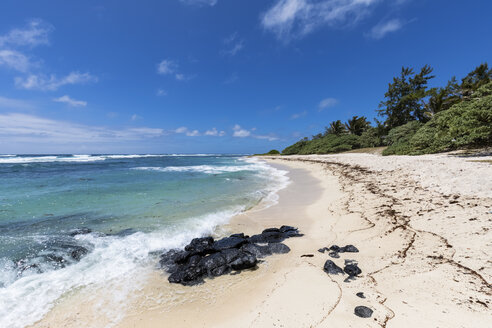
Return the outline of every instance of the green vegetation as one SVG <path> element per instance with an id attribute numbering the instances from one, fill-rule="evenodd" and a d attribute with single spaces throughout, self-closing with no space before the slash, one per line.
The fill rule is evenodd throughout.
<path id="1" fill-rule="evenodd" d="M 458 149 L 488 146 L 492 145 L 492 71 L 485 62 L 471 72 L 458 83 L 454 77 L 442 88 L 427 88 L 428 81 L 432 79 L 432 67 L 425 65 L 418 73 L 414 73 L 413 69 L 404 67 L 388 86 L 385 98 L 380 104 L 377 113 L 384 121 L 376 121 L 376 126 L 372 126 L 366 117 L 354 116 L 344 124 L 339 120 L 331 122 L 324 132 L 301 140 L 283 150 L 282 155 L 301 154 L 323 154 L 354 150 L 362 148 L 389 146 L 383 151 L 383 155 L 400 155 L 404 154 L 415 155 L 440 152 Z"/>
<path id="2" fill-rule="evenodd" d="M 281 153 L 277 150 L 273 149 L 266 153 L 262 154 L 256 154 L 253 156 L 264 156 L 268 155 L 271 156 L 280 155 Z"/>

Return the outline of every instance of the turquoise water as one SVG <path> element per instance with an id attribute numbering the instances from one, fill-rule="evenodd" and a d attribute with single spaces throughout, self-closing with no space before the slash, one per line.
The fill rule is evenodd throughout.
<path id="1" fill-rule="evenodd" d="M 0 327 L 23 327 L 40 319 L 60 296 L 75 288 L 125 276 L 152 261 L 151 253 L 185 245 L 191 238 L 213 232 L 216 226 L 226 222 L 234 215 L 257 204 L 262 200 L 273 201 L 276 192 L 287 184 L 286 172 L 278 170 L 256 160 L 237 156 L 217 155 L 210 156 L 158 155 L 27 155 L 20 156 L 2 155 L 0 162 Z M 85 234 L 74 234 L 75 229 L 85 229 Z M 32 301 L 26 305 L 26 296 Z"/>

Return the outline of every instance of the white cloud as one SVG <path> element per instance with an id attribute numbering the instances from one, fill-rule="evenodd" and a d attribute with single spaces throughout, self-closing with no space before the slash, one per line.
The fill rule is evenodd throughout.
<path id="1" fill-rule="evenodd" d="M 174 61 L 165 59 L 167 60 L 163 60 L 158 64 L 157 68 L 157 72 L 160 74 L 165 75 L 172 74 L 177 71 L 178 66 Z"/>
<path id="2" fill-rule="evenodd" d="M 261 23 L 263 28 L 275 34 L 277 38 L 287 42 L 291 39 L 302 37 L 323 25 L 337 27 L 341 27 L 357 23 L 361 18 L 368 14 L 374 5 L 384 0 L 277 0 L 275 4 L 261 16 Z"/>
<path id="3" fill-rule="evenodd" d="M 48 34 L 54 30 L 53 26 L 38 19 L 30 20 L 25 28 L 21 29 L 13 29 L 5 35 L 0 36 L 0 46 L 28 46 L 32 47 L 40 45 L 44 45 L 49 44 Z"/>
<path id="4" fill-rule="evenodd" d="M 241 138 L 245 137 L 249 137 L 251 134 L 251 132 L 245 129 L 241 128 L 241 126 L 237 124 L 233 127 L 233 136 L 236 137 L 241 137 Z"/>
<path id="5" fill-rule="evenodd" d="M 227 55 L 233 56 L 237 54 L 238 52 L 244 48 L 244 40 L 238 37 L 237 31 L 228 37 L 224 39 L 225 50 L 222 50 L 222 54 Z"/>
<path id="6" fill-rule="evenodd" d="M 2 97 L 0 95 L 0 108 L 10 109 L 10 110 L 14 109 L 16 110 L 20 109 L 25 110 L 29 110 L 34 109 L 34 107 L 32 103 L 28 101 L 17 99 Z"/>
<path id="7" fill-rule="evenodd" d="M 17 51 L 13 50 L 0 50 L 0 66 L 5 66 L 21 72 L 27 72 L 32 65 L 28 57 L 21 53 Z"/>
<path id="8" fill-rule="evenodd" d="M 197 76 L 195 75 L 187 75 L 179 73 L 175 75 L 176 80 L 181 81 L 189 81 L 195 78 Z"/>
<path id="9" fill-rule="evenodd" d="M 92 82 L 97 82 L 98 78 L 88 73 L 72 72 L 64 77 L 58 78 L 54 75 L 47 76 L 31 74 L 24 78 L 20 77 L 15 78 L 15 83 L 17 87 L 30 90 L 42 90 L 44 91 L 49 90 L 51 91 L 56 90 L 60 87 L 65 85 L 82 84 Z"/>
<path id="10" fill-rule="evenodd" d="M 273 135 L 255 135 L 252 137 L 259 139 L 265 140 L 272 141 L 278 140 L 279 138 Z"/>
<path id="11" fill-rule="evenodd" d="M 173 131 L 178 134 L 184 134 L 191 137 L 200 136 L 200 134 L 198 130 L 190 130 L 186 127 L 180 127 Z"/>
<path id="12" fill-rule="evenodd" d="M 319 103 L 318 107 L 319 111 L 321 111 L 327 108 L 335 106 L 337 103 L 338 105 L 338 100 L 334 98 L 325 98 Z"/>
<path id="13" fill-rule="evenodd" d="M 211 129 L 206 131 L 204 134 L 204 135 L 209 136 L 223 136 L 227 133 L 224 131 L 218 131 L 215 127 Z"/>
<path id="14" fill-rule="evenodd" d="M 258 139 L 267 140 L 271 141 L 278 140 L 278 137 L 275 136 L 271 134 L 269 135 L 261 135 L 253 134 L 252 131 L 256 131 L 256 127 L 249 130 L 245 129 L 243 129 L 240 125 L 236 124 L 233 128 L 233 137 L 237 137 L 241 138 L 250 137 Z"/>
<path id="15" fill-rule="evenodd" d="M 136 114 L 134 114 L 131 116 L 131 120 L 134 121 L 139 120 L 137 119 L 142 119 L 142 117 Z"/>
<path id="16" fill-rule="evenodd" d="M 179 81 L 187 81 L 192 79 L 196 76 L 192 75 L 186 75 L 179 72 L 178 71 L 179 66 L 176 62 L 168 59 L 165 59 L 160 62 L 157 66 L 157 70 L 158 74 L 165 75 L 174 75 L 175 79 Z"/>
<path id="17" fill-rule="evenodd" d="M 296 119 L 306 116 L 308 112 L 305 109 L 305 111 L 298 113 L 294 113 L 296 114 L 291 115 L 291 119 L 294 119 L 292 120 Z"/>
<path id="18" fill-rule="evenodd" d="M 164 135 L 164 130 L 156 128 L 150 128 L 146 127 L 134 128 L 113 129 L 104 127 L 90 126 L 63 121 L 49 119 L 31 115 L 16 113 L 8 113 L 6 114 L 0 114 L 0 141 L 7 142 L 50 142 L 63 144 L 72 143 L 116 142 L 147 139 L 157 137 Z"/>
<path id="19" fill-rule="evenodd" d="M 369 37 L 371 37 L 375 39 L 381 39 L 387 35 L 389 33 L 395 32 L 402 28 L 404 24 L 401 20 L 397 19 L 392 19 L 390 20 L 381 22 L 374 26 L 368 34 Z"/>
<path id="20" fill-rule="evenodd" d="M 168 94 L 166 90 L 162 89 L 158 89 L 156 93 L 157 96 L 167 96 L 167 94 Z"/>
<path id="21" fill-rule="evenodd" d="M 70 106 L 75 107 L 84 107 L 88 104 L 87 103 L 86 101 L 76 100 L 72 98 L 67 95 L 65 95 L 58 98 L 54 98 L 53 101 L 58 102 L 64 103 Z"/>
<path id="22" fill-rule="evenodd" d="M 190 5 L 204 6 L 206 5 L 211 6 L 215 6 L 218 2 L 218 0 L 180 0 L 180 2 L 185 4 Z"/>

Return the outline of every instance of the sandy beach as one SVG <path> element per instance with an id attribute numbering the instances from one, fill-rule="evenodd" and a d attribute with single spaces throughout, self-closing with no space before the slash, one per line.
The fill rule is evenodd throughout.
<path id="1" fill-rule="evenodd" d="M 131 296 L 118 302 L 125 305 L 125 311 L 116 317 L 107 314 L 106 308 L 114 303 L 105 300 L 104 290 L 98 290 L 98 298 L 87 297 L 91 290 L 63 298 L 48 315 L 34 326 L 43 327 L 275 327 L 490 327 L 492 320 L 491 258 L 492 240 L 490 230 L 492 218 L 492 166 L 487 162 L 479 162 L 474 159 L 447 155 L 381 157 L 369 154 L 273 157 L 265 158 L 270 164 L 289 171 L 290 185 L 278 193 L 278 204 L 264 209 L 256 208 L 239 215 L 216 233 L 220 236 L 240 232 L 255 234 L 265 228 L 286 225 L 296 226 L 305 236 L 284 241 L 291 249 L 290 253 L 268 257 L 255 270 L 208 279 L 202 285 L 187 287 L 168 283 L 166 274 L 159 270 L 147 273 L 144 282 L 137 286 Z M 346 260 L 356 261 L 362 272 L 355 280 L 346 281 L 347 275 L 329 275 L 323 271 L 323 265 L 329 258 L 342 268 Z M 334 245 L 342 246 L 353 244 L 359 249 L 359 253 L 341 253 L 339 258 L 333 258 L 317 249 Z M 371 318 L 361 318 L 354 315 L 355 306 L 365 306 L 373 310 Z M 361 291 L 365 298 L 357 297 Z M 482 156 L 479 160 L 491 160 Z"/>

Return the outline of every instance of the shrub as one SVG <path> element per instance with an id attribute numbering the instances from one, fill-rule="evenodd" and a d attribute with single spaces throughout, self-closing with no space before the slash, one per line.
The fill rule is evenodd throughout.
<path id="1" fill-rule="evenodd" d="M 485 146 L 492 145 L 492 81 L 480 88 L 473 94 L 473 98 L 468 101 L 463 101 L 442 112 L 437 113 L 430 121 L 411 138 L 410 142 L 415 154 L 439 152 L 461 148 Z"/>
<path id="2" fill-rule="evenodd" d="M 360 137 L 360 143 L 362 148 L 378 147 L 383 145 L 383 141 L 377 129 L 375 128 L 371 128 L 362 133 Z"/>
<path id="3" fill-rule="evenodd" d="M 270 150 L 267 154 L 268 155 L 278 155 L 281 153 L 277 150 L 273 149 L 274 150 Z"/>
<path id="4" fill-rule="evenodd" d="M 309 141 L 300 151 L 299 154 L 323 154 L 339 152 L 359 148 L 360 144 L 359 137 L 355 135 L 342 135 L 338 136 L 333 134 L 329 134 L 324 137 L 323 138 Z"/>
<path id="5" fill-rule="evenodd" d="M 410 140 L 415 134 L 423 125 L 421 122 L 416 121 L 412 121 L 400 126 L 396 127 L 390 130 L 386 140 L 388 144 L 388 148 L 383 151 L 383 155 L 398 155 L 407 154 L 411 152 L 412 148 L 410 144 Z"/>
<path id="6" fill-rule="evenodd" d="M 299 154 L 302 148 L 309 142 L 307 138 L 305 138 L 292 145 L 285 148 L 282 152 L 283 155 L 288 155 Z"/>

